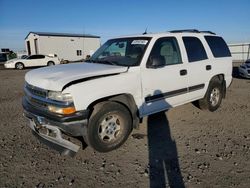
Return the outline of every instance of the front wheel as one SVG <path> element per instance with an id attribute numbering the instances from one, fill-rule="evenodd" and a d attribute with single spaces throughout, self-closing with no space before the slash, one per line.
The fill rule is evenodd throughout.
<path id="1" fill-rule="evenodd" d="M 94 108 L 94 110 L 90 118 L 87 130 L 87 134 L 85 140 L 89 145 L 97 151 L 102 152 L 107 152 L 115 149 L 121 146 L 127 139 L 132 129 L 132 119 L 130 114 L 127 108 L 119 103 L 113 102 L 106 102 L 98 104 Z"/>
<path id="2" fill-rule="evenodd" d="M 212 81 L 209 85 L 207 92 L 204 98 L 200 100 L 199 101 L 199 105 L 201 109 L 205 109 L 211 111 L 211 112 L 217 110 L 219 107 L 222 101 L 223 93 L 223 89 L 222 84 L 218 81 Z"/>
<path id="3" fill-rule="evenodd" d="M 16 62 L 15 68 L 19 70 L 25 69 L 24 68 L 24 67 L 23 63 L 19 63 L 21 62 L 17 63 Z"/>

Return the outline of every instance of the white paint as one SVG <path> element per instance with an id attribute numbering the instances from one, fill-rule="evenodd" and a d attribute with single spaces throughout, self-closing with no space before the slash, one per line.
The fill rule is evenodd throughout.
<path id="1" fill-rule="evenodd" d="M 214 58 L 204 38 L 203 39 L 204 33 L 161 33 L 159 34 L 149 34 L 137 36 L 125 36 L 128 37 L 152 37 L 152 38 L 142 59 L 140 66 L 134 67 L 130 67 L 127 72 L 127 67 L 122 67 L 107 65 L 102 65 L 90 63 L 75 65 L 71 64 L 47 69 L 47 68 L 35 70 L 30 72 L 26 75 L 25 80 L 30 84 L 44 89 L 60 91 L 67 83 L 79 79 L 106 74 L 121 73 L 113 76 L 102 77 L 71 85 L 62 91 L 65 93 L 70 93 L 73 97 L 76 110 L 84 110 L 93 102 L 99 99 L 119 94 L 124 94 L 124 93 L 132 95 L 139 110 L 140 116 L 144 116 L 166 109 L 193 101 L 204 97 L 210 80 L 214 75 L 223 74 L 225 75 L 226 85 L 228 87 L 232 80 L 232 57 L 220 58 Z M 171 65 L 155 69 L 146 68 L 146 65 L 149 55 L 156 40 L 162 37 L 176 37 L 178 41 L 182 58 L 182 64 Z M 185 47 L 182 41 L 182 36 L 193 36 L 201 39 L 209 59 L 190 63 L 188 61 Z M 163 93 L 193 86 L 199 84 L 205 84 L 204 88 L 196 91 L 160 100 L 153 104 L 153 103 L 145 104 L 145 97 Z M 185 69 L 187 70 L 187 76 L 180 76 L 180 70 Z M 210 71 L 206 71 L 206 65 L 211 65 L 212 69 Z"/>
<path id="2" fill-rule="evenodd" d="M 37 39 L 38 54 L 55 54 L 61 59 L 72 61 L 76 61 L 80 60 L 85 59 L 87 55 L 92 55 L 94 51 L 96 51 L 100 46 L 100 38 L 75 37 L 61 36 L 40 36 L 33 33 L 30 33 L 26 39 L 25 41 L 26 43 L 26 49 L 28 53 L 27 45 L 27 41 L 31 42 L 30 43 L 31 54 L 36 54 L 35 47 L 35 39 Z M 82 54 L 83 55 L 77 55 L 77 50 L 81 50 Z"/>
<path id="3" fill-rule="evenodd" d="M 28 59 L 22 59 L 18 58 L 12 59 L 8 61 L 4 64 L 5 68 L 16 68 L 16 64 L 18 63 L 22 63 L 24 65 L 24 69 L 26 67 L 45 66 L 47 66 L 50 61 L 51 61 L 56 65 L 60 64 L 60 62 L 58 58 L 56 57 L 43 56 L 45 57 L 41 59 L 32 59 L 26 58 Z"/>
<path id="4" fill-rule="evenodd" d="M 52 67 L 47 67 L 34 70 L 28 72 L 25 76 L 25 80 L 30 84 L 34 86 L 42 88 L 47 90 L 60 91 L 62 90 L 65 85 L 72 81 L 89 77 L 101 75 L 119 73 L 127 71 L 127 67 L 100 64 L 86 63 L 75 63 L 73 64 L 68 64 L 60 65 Z"/>

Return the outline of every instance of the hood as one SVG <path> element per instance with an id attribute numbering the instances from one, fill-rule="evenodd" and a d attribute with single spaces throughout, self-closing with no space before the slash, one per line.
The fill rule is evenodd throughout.
<path id="1" fill-rule="evenodd" d="M 62 91 L 63 87 L 70 82 L 93 77 L 98 76 L 113 74 L 125 72 L 127 71 L 127 67 L 125 67 L 110 65 L 90 63 L 75 63 L 73 64 L 69 64 L 59 65 L 36 69 L 29 72 L 25 75 L 25 80 L 28 84 L 41 88 L 48 90 L 58 91 Z"/>

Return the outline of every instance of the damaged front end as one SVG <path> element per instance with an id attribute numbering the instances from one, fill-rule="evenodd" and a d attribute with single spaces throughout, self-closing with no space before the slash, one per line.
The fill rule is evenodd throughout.
<path id="1" fill-rule="evenodd" d="M 64 114 L 56 113 L 50 110 L 50 106 L 55 106 L 56 109 L 66 109 L 70 106 L 72 106 L 72 103 L 67 103 L 58 101 L 54 101 L 48 98 L 48 92 L 39 88 L 34 87 L 30 85 L 26 84 L 24 89 L 25 93 L 22 103 L 24 110 L 24 115 L 29 121 L 28 125 L 32 130 L 33 133 L 41 142 L 58 151 L 63 155 L 68 155 L 73 157 L 77 152 L 81 146 L 75 144 L 65 137 L 65 135 L 69 135 L 73 137 L 81 137 L 86 134 L 86 127 L 88 120 L 88 111 L 76 111 L 69 114 Z"/>

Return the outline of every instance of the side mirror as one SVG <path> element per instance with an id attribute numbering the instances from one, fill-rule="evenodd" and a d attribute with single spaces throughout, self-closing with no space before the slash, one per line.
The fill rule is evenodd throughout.
<path id="1" fill-rule="evenodd" d="M 156 69 L 157 68 L 164 67 L 165 65 L 165 61 L 164 57 L 160 56 L 152 56 L 150 57 L 149 58 L 149 59 L 147 63 L 147 66 L 145 67 L 150 68 Z"/>

